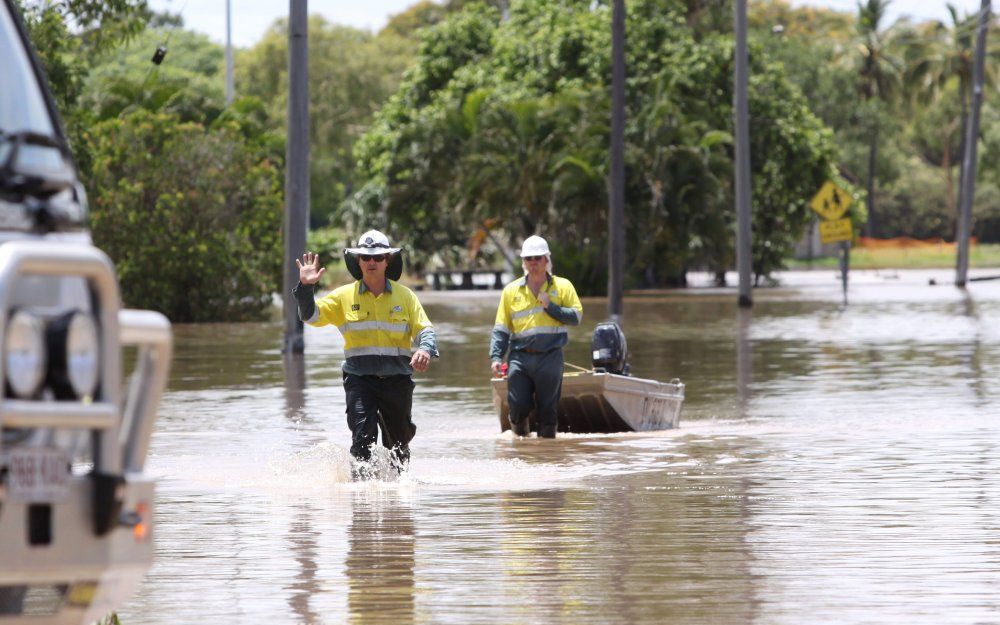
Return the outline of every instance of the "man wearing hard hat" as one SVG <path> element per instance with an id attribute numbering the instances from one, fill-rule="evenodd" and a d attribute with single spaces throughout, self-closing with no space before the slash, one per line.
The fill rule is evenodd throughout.
<path id="1" fill-rule="evenodd" d="M 360 236 L 356 247 L 344 250 L 345 265 L 357 281 L 339 287 L 317 301 L 313 298 L 314 287 L 324 272 L 317 254 L 307 252 L 298 264 L 300 280 L 294 291 L 300 318 L 312 327 L 335 325 L 344 337 L 345 359 L 342 368 L 346 396 L 348 425 L 352 433 L 351 455 L 358 461 L 368 462 L 380 428 L 383 446 L 391 450 L 400 470 L 408 463 L 410 454 L 408 445 L 417 430 L 411 419 L 413 371 L 426 372 L 431 358 L 438 355 L 433 327 L 415 294 L 397 281 L 402 271 L 400 248 L 390 247 L 388 237 L 373 229 Z M 367 465 L 357 465 L 354 475 L 364 477 L 372 472 Z M 418 347 L 411 355 L 411 346 L 415 340 Z"/>
<path id="2" fill-rule="evenodd" d="M 508 402 L 511 427 L 516 435 L 525 436 L 530 432 L 529 413 L 535 407 L 538 437 L 555 438 L 557 427 L 557 408 L 561 390 L 563 363 L 563 348 L 568 342 L 568 326 L 579 325 L 582 319 L 582 305 L 570 280 L 553 275 L 551 255 L 547 242 L 541 236 L 529 236 L 523 243 L 520 255 L 525 275 L 507 285 L 502 292 L 490 345 L 491 368 L 494 376 L 501 376 L 503 357 L 508 353 Z"/>

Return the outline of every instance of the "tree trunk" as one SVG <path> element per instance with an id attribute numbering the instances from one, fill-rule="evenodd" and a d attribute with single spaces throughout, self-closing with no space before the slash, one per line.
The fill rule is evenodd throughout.
<path id="1" fill-rule="evenodd" d="M 946 207 L 952 222 L 953 228 L 953 232 L 957 216 L 957 203 L 955 205 L 954 186 L 950 148 L 950 141 L 951 135 L 950 131 L 945 133 L 944 140 L 942 158 L 942 169 L 944 170 L 946 181 Z"/>
<path id="2" fill-rule="evenodd" d="M 869 156 L 867 190 L 867 197 L 868 217 L 865 230 L 866 236 L 870 238 L 874 236 L 875 198 L 875 173 L 877 158 L 878 136 L 878 128 L 877 125 L 872 129 Z"/>
<path id="3" fill-rule="evenodd" d="M 962 78 L 960 82 L 961 122 L 961 129 L 960 154 L 964 155 L 965 147 L 966 128 L 968 121 L 968 96 L 967 92 L 968 88 L 966 79 Z M 957 239 L 958 210 L 962 203 L 962 193 L 964 170 L 964 157 L 959 160 L 959 186 L 957 200 L 951 213 L 953 220 L 953 230 L 956 234 Z M 949 200 L 953 192 L 949 188 Z"/>

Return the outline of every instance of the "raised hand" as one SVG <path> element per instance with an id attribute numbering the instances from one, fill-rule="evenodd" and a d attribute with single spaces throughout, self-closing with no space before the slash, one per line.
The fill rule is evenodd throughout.
<path id="1" fill-rule="evenodd" d="M 301 283 L 309 285 L 318 283 L 321 277 L 325 272 L 325 268 L 320 267 L 318 254 L 308 252 L 303 254 L 302 261 L 296 260 L 296 264 L 299 270 L 299 279 Z"/>

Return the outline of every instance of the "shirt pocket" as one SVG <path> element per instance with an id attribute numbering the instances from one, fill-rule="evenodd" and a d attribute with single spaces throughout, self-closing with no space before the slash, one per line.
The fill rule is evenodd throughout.
<path id="1" fill-rule="evenodd" d="M 348 309 L 344 311 L 344 329 L 348 331 L 357 331 L 361 329 L 357 324 L 366 320 L 367 316 L 364 311 Z"/>
<path id="2" fill-rule="evenodd" d="M 510 308 L 513 317 L 524 316 L 519 314 L 529 310 L 537 305 L 535 298 L 528 296 L 520 296 L 515 298 L 511 301 Z"/>
<path id="3" fill-rule="evenodd" d="M 394 309 L 389 311 L 388 322 L 388 331 L 393 334 L 401 333 L 404 334 L 409 334 L 411 327 L 411 319 L 410 312 L 404 308 L 398 310 Z"/>
<path id="4" fill-rule="evenodd" d="M 557 305 L 561 307 L 563 299 L 560 294 L 559 290 L 554 287 L 549 291 L 550 298 L 550 302 Z"/>

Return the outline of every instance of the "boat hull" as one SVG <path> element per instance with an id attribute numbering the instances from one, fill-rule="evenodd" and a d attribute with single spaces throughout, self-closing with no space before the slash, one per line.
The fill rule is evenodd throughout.
<path id="1" fill-rule="evenodd" d="M 603 433 L 663 430 L 677 427 L 684 396 L 684 384 L 675 379 L 668 383 L 634 377 L 605 373 L 582 372 L 564 374 L 558 412 L 558 432 Z M 503 432 L 510 428 L 506 377 L 491 380 L 493 403 Z M 534 427 L 534 411 L 529 417 Z"/>

